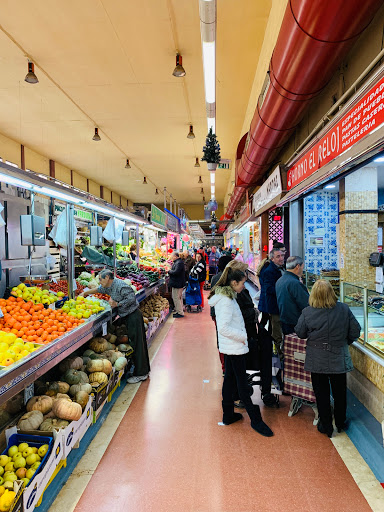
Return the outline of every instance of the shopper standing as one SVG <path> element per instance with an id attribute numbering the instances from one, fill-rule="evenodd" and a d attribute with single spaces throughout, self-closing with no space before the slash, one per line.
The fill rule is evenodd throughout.
<path id="1" fill-rule="evenodd" d="M 237 293 L 243 291 L 246 278 L 244 272 L 226 267 L 222 275 L 209 297 L 209 304 L 215 308 L 220 352 L 225 355 L 225 372 L 222 391 L 223 424 L 229 425 L 243 418 L 242 414 L 234 412 L 233 394 L 236 384 L 241 399 L 251 420 L 251 427 L 263 436 L 269 437 L 273 436 L 273 432 L 262 420 L 259 406 L 253 405 L 248 390 L 248 383 L 246 369 L 246 355 L 249 351 L 247 340 L 247 334 L 242 314 L 236 300 Z"/>
<path id="2" fill-rule="evenodd" d="M 212 278 L 217 272 L 218 263 L 219 259 L 219 255 L 216 250 L 216 246 L 213 246 L 209 255 L 209 272 L 210 282 Z"/>
<path id="3" fill-rule="evenodd" d="M 307 289 L 300 280 L 303 274 L 304 262 L 302 258 L 298 256 L 292 256 L 287 259 L 286 266 L 286 270 L 283 275 L 276 283 L 276 293 L 282 329 L 284 335 L 293 333 L 299 318 L 304 308 L 308 306 L 309 293 Z"/>
<path id="4" fill-rule="evenodd" d="M 204 285 L 206 278 L 206 264 L 201 253 L 197 253 L 196 256 L 196 262 L 194 266 L 191 271 L 191 277 L 193 277 L 199 281 L 202 303 L 201 305 L 203 309 L 204 307 L 204 295 L 203 293 Z"/>
<path id="5" fill-rule="evenodd" d="M 195 261 L 186 249 L 184 252 L 183 250 L 183 258 L 185 270 L 185 280 L 187 283 L 191 270 L 195 263 Z"/>
<path id="6" fill-rule="evenodd" d="M 81 293 L 81 295 L 85 297 L 91 294 L 98 293 L 108 294 L 111 297 L 109 301 L 112 307 L 117 307 L 119 316 L 126 326 L 130 344 L 133 348 L 134 376 L 126 380 L 130 383 L 136 383 L 147 379 L 150 371 L 150 365 L 143 317 L 136 299 L 135 293 L 130 285 L 119 279 L 115 278 L 113 272 L 109 270 L 102 270 L 99 275 L 100 286 Z"/>
<path id="7" fill-rule="evenodd" d="M 137 254 L 136 253 L 137 248 L 136 244 L 132 244 L 130 247 L 130 254 L 129 252 L 130 258 L 134 261 L 136 261 Z"/>
<path id="8" fill-rule="evenodd" d="M 361 329 L 360 325 L 347 305 L 338 301 L 331 285 L 328 281 L 320 280 L 315 282 L 309 298 L 309 307 L 304 309 L 294 330 L 300 338 L 307 338 L 306 356 L 304 369 L 310 372 L 320 418 L 317 427 L 320 432 L 332 437 L 333 429 L 330 399 L 330 387 L 331 385 L 334 402 L 334 416 L 336 427 L 340 433 L 346 426 L 346 408 L 347 404 L 346 385 L 346 373 L 354 369 L 349 351 L 349 345 L 359 337 Z"/>
<path id="9" fill-rule="evenodd" d="M 282 277 L 282 267 L 284 263 L 284 253 L 279 249 L 272 249 L 269 255 L 269 265 L 263 268 L 259 276 L 261 291 L 258 309 L 262 312 L 268 314 L 272 329 L 271 334 L 279 348 L 281 348 L 283 339 L 276 293 L 276 282 Z"/>
<path id="10" fill-rule="evenodd" d="M 172 299 L 174 303 L 175 308 L 175 312 L 172 317 L 179 318 L 184 318 L 183 305 L 182 293 L 185 285 L 185 270 L 184 263 L 180 256 L 178 252 L 173 252 L 171 256 L 173 263 L 172 267 L 169 271 L 169 285 L 172 289 Z"/>

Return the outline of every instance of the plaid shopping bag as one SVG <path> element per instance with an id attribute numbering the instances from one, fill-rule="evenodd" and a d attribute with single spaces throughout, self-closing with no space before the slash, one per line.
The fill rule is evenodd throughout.
<path id="1" fill-rule="evenodd" d="M 305 349 L 306 345 L 306 340 L 298 337 L 295 334 L 285 335 L 284 344 L 284 391 L 292 395 L 312 402 L 317 402 L 313 391 L 310 372 L 304 370 L 304 366 L 306 353 Z"/>

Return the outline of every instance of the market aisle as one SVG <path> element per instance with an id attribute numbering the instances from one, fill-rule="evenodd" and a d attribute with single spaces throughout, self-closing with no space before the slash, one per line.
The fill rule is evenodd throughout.
<path id="1" fill-rule="evenodd" d="M 330 440 L 316 431 L 312 424 L 312 411 L 304 410 L 291 419 L 287 417 L 289 399 L 283 397 L 283 406 L 278 410 L 263 410 L 264 418 L 276 433 L 272 439 L 263 438 L 251 429 L 248 418 L 231 426 L 218 426 L 221 416 L 221 390 L 222 376 L 216 346 L 214 327 L 207 308 L 202 314 L 188 314 L 185 319 L 174 321 L 152 365 L 151 380 L 142 384 L 75 510 L 79 512 L 93 511 L 178 512 L 241 512 L 282 510 L 287 511 L 348 511 L 352 503 L 356 512 L 371 510 Z"/>

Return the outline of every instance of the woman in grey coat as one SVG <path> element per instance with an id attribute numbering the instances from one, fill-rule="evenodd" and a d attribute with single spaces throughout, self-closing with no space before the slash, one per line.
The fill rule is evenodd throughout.
<path id="1" fill-rule="evenodd" d="M 314 285 L 309 298 L 309 307 L 304 309 L 294 330 L 300 338 L 307 338 L 305 369 L 310 372 L 320 418 L 317 427 L 320 432 L 332 437 L 333 429 L 330 399 L 330 384 L 334 401 L 334 414 L 336 426 L 339 432 L 346 428 L 346 373 L 353 370 L 353 366 L 349 351 L 349 345 L 360 336 L 360 325 L 347 305 L 338 301 L 332 287 L 328 281 L 318 280 Z"/>

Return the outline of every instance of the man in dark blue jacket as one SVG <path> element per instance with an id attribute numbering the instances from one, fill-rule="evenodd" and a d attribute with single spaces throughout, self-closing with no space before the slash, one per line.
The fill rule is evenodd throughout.
<path id="1" fill-rule="evenodd" d="M 284 253 L 279 249 L 272 249 L 269 255 L 270 263 L 268 266 L 264 267 L 259 276 L 261 288 L 260 298 L 258 307 L 259 311 L 269 314 L 272 328 L 272 336 L 279 346 L 282 344 L 283 339 L 280 321 L 276 292 L 276 282 L 282 277 L 282 269 L 284 262 Z"/>
<path id="2" fill-rule="evenodd" d="M 292 256 L 287 259 L 286 266 L 286 271 L 276 284 L 276 292 L 282 330 L 284 335 L 293 333 L 296 325 L 303 309 L 308 306 L 309 294 L 306 287 L 301 283 L 300 279 L 303 273 L 304 266 L 304 262 L 302 258 L 297 256 Z"/>

